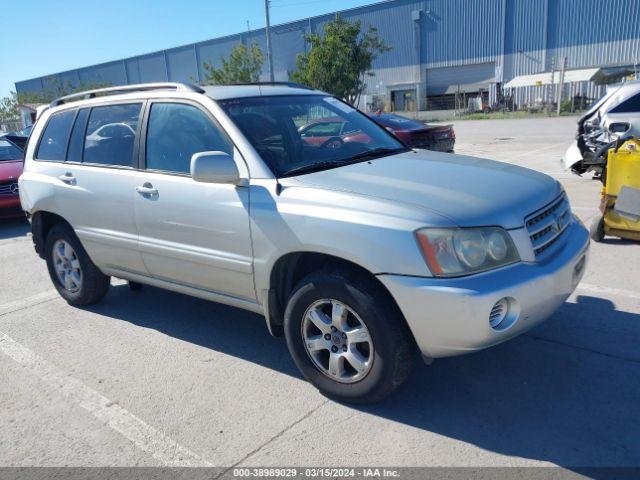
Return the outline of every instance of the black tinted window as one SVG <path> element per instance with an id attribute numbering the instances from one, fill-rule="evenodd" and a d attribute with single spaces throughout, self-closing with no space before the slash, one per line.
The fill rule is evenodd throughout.
<path id="1" fill-rule="evenodd" d="M 610 111 L 613 113 L 640 113 L 640 94 L 636 94 L 636 95 L 627 100 Z"/>
<path id="2" fill-rule="evenodd" d="M 67 153 L 67 161 L 78 162 L 82 162 L 82 153 L 87 122 L 87 120 L 89 113 L 89 109 L 81 109 L 78 113 L 73 127 Z"/>
<path id="3" fill-rule="evenodd" d="M 141 104 L 126 104 L 122 105 L 112 105 L 91 108 L 85 136 L 83 161 L 86 163 L 127 166 L 133 166 L 133 152 L 140 113 Z"/>
<path id="4" fill-rule="evenodd" d="M 172 103 L 154 103 L 151 108 L 147 133 L 146 152 L 146 168 L 151 169 L 181 173 L 189 173 L 191 157 L 195 153 L 207 151 L 221 151 L 232 154 L 232 144 L 220 128 L 215 124 L 199 109 L 191 105 Z"/>
<path id="5" fill-rule="evenodd" d="M 36 158 L 42 160 L 64 161 L 65 157 L 66 149 L 72 124 L 76 113 L 75 109 L 53 114 L 49 120 L 41 139 Z"/>

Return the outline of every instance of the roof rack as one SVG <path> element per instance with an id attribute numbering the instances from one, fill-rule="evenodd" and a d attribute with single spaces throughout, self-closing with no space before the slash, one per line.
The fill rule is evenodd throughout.
<path id="1" fill-rule="evenodd" d="M 205 91 L 200 87 L 192 84 L 182 83 L 165 82 L 163 83 L 152 83 L 129 85 L 103 88 L 85 91 L 72 94 L 61 97 L 50 103 L 50 108 L 74 101 L 93 98 L 103 95 L 113 95 L 125 93 L 159 90 L 166 90 L 183 91 L 201 93 Z"/>

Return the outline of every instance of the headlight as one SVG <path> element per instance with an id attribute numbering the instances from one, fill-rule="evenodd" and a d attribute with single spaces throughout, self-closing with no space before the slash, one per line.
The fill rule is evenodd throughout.
<path id="1" fill-rule="evenodd" d="M 417 240 L 427 264 L 434 276 L 446 277 L 467 275 L 496 268 L 516 262 L 520 260 L 518 253 L 509 234 L 504 229 L 497 227 L 484 227 L 482 228 L 460 228 L 450 229 L 426 228 L 416 232 Z"/>

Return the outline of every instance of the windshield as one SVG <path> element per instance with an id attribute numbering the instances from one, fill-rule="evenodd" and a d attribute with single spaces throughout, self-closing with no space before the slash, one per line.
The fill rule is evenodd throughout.
<path id="1" fill-rule="evenodd" d="M 6 140 L 0 139 L 0 161 L 21 160 L 23 157 L 21 150 L 8 141 Z"/>
<path id="2" fill-rule="evenodd" d="M 357 110 L 333 97 L 320 95 L 293 95 L 232 99 L 218 102 L 237 125 L 277 177 L 306 173 L 370 159 L 406 150 L 402 143 Z"/>

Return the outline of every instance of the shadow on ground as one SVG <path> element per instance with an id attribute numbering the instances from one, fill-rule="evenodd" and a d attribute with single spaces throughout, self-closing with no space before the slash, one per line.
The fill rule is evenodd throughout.
<path id="1" fill-rule="evenodd" d="M 19 237 L 27 235 L 30 231 L 30 226 L 25 217 L 20 217 L 16 218 L 4 219 L 0 218 L 0 240 L 2 240 Z"/>
<path id="2" fill-rule="evenodd" d="M 640 315 L 617 311 L 610 300 L 581 296 L 576 303 L 566 303 L 551 320 L 528 334 L 496 347 L 472 355 L 438 360 L 428 367 L 419 362 L 406 383 L 394 395 L 379 405 L 352 408 L 472 444 L 499 454 L 543 461 L 569 468 L 579 466 L 638 466 L 640 455 L 640 414 L 640 356 L 637 345 L 640 338 Z M 98 313 L 147 328 L 273 369 L 288 375 L 300 376 L 287 353 L 284 340 L 270 337 L 260 316 L 240 310 L 148 287 L 137 293 L 130 293 L 127 286 L 114 287 L 104 302 L 92 309 Z"/>

